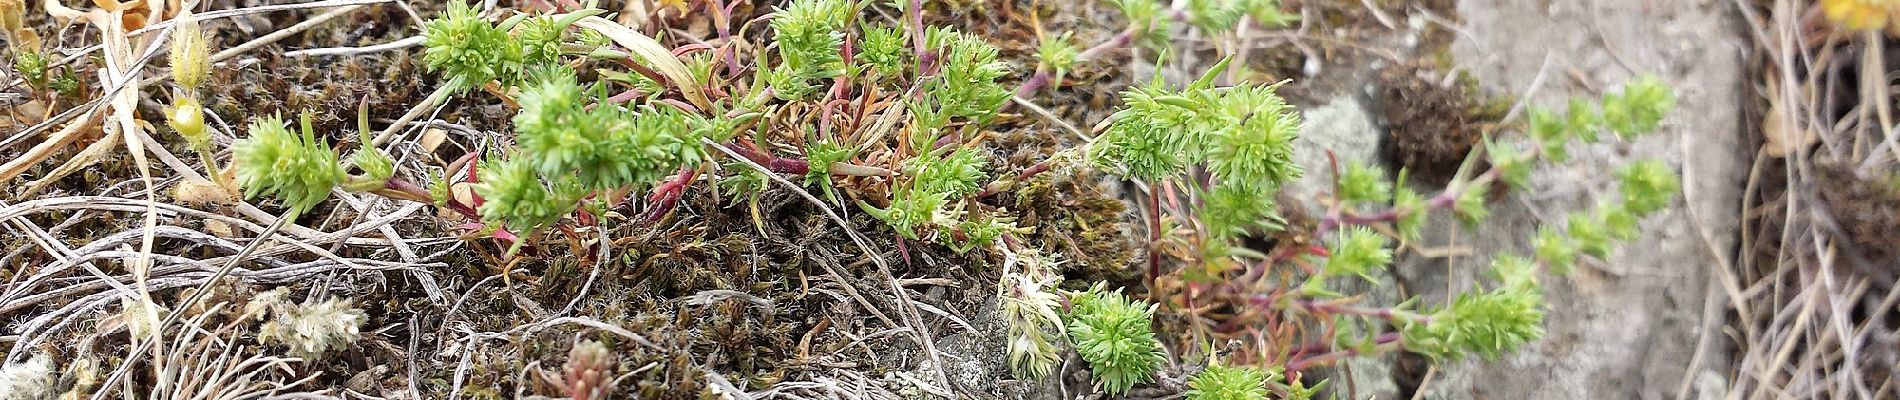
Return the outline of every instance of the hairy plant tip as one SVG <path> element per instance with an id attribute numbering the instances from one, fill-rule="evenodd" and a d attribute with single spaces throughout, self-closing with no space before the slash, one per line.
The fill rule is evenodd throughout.
<path id="1" fill-rule="evenodd" d="M 1620 181 L 1620 192 L 1623 208 L 1639 217 L 1648 215 L 1667 207 L 1680 189 L 1680 182 L 1675 173 L 1659 160 L 1643 160 L 1628 165 L 1616 173 Z"/>
<path id="2" fill-rule="evenodd" d="M 1556 229 L 1547 225 L 1539 228 L 1538 232 L 1533 240 L 1533 245 L 1537 258 L 1549 266 L 1553 273 L 1564 275 L 1569 274 L 1576 261 L 1578 250 L 1577 245 L 1559 234 Z"/>
<path id="3" fill-rule="evenodd" d="M 845 72 L 841 53 L 846 29 L 856 10 L 851 2 L 844 0 L 795 0 L 783 7 L 776 9 L 770 24 L 774 32 L 774 40 L 778 47 L 780 63 L 766 74 L 767 79 L 781 100 L 798 100 L 816 91 L 818 87 L 811 81 L 835 77 Z"/>
<path id="4" fill-rule="evenodd" d="M 0 368 L 0 400 L 33 400 L 54 398 L 57 384 L 53 360 L 46 355 L 37 353 L 24 362 L 7 364 Z"/>
<path id="5" fill-rule="evenodd" d="M 519 144 L 524 152 L 523 162 L 531 162 L 538 173 L 549 177 L 574 175 L 585 188 L 600 190 L 657 182 L 683 165 L 697 164 L 704 158 L 698 142 L 698 119 L 671 108 L 644 108 L 637 114 L 607 105 L 585 110 L 586 99 L 571 70 L 563 67 L 536 70 L 537 82 L 521 94 L 522 112 L 513 118 L 517 131 Z"/>
<path id="6" fill-rule="evenodd" d="M 209 42 L 195 16 L 188 10 L 183 10 L 173 19 L 174 25 L 168 56 L 174 82 L 188 90 L 195 90 L 203 85 L 208 75 L 210 67 Z"/>
<path id="7" fill-rule="evenodd" d="M 922 131 L 930 131 L 943 127 L 953 117 L 984 123 L 992 118 L 1012 93 L 998 81 L 1009 73 L 1007 64 L 999 61 L 999 50 L 980 37 L 943 27 L 930 27 L 926 33 L 926 45 L 940 53 L 941 66 L 935 75 L 924 81 L 918 91 L 923 94 L 921 101 L 915 102 L 909 107 L 918 121 Z"/>
<path id="8" fill-rule="evenodd" d="M 1273 188 L 1240 182 L 1223 182 L 1209 190 L 1197 215 L 1208 235 L 1218 241 L 1237 238 L 1247 234 L 1262 231 L 1278 231 L 1284 228 L 1285 222 L 1279 213 L 1277 203 L 1273 198 Z"/>
<path id="9" fill-rule="evenodd" d="M 1605 95 L 1603 101 L 1603 119 L 1609 128 L 1625 139 L 1654 131 L 1666 114 L 1674 108 L 1676 99 L 1670 87 L 1659 78 L 1652 75 L 1643 75 L 1626 84 L 1622 91 Z"/>
<path id="10" fill-rule="evenodd" d="M 1269 392 L 1266 382 L 1280 379 L 1279 370 L 1265 371 L 1258 368 L 1247 366 L 1230 366 L 1212 361 L 1208 366 L 1189 380 L 1187 384 L 1189 388 L 1184 395 L 1187 400 L 1267 400 Z"/>
<path id="11" fill-rule="evenodd" d="M 1129 24 L 1129 32 L 1133 32 L 1133 37 L 1140 39 L 1141 44 L 1155 48 L 1165 48 L 1172 30 L 1172 18 L 1168 17 L 1166 6 L 1157 0 L 1109 0 L 1108 3 L 1115 5 L 1127 19 Z"/>
<path id="12" fill-rule="evenodd" d="M 534 16 L 522 21 L 516 28 L 516 36 L 522 47 L 522 65 L 526 66 L 559 64 L 564 53 L 563 46 L 569 42 L 568 28 L 580 19 L 597 13 L 578 12 L 576 13 Z"/>
<path id="13" fill-rule="evenodd" d="M 1055 272 L 1056 262 L 1052 256 L 1043 256 L 1033 250 L 1005 257 L 1005 273 L 999 283 L 999 307 L 1008 325 L 1008 339 L 1007 354 L 1013 376 L 1023 379 L 1039 379 L 1050 374 L 1059 362 L 1058 336 L 1064 332 L 1059 312 L 1061 298 L 1051 290 L 1062 280 Z"/>
<path id="14" fill-rule="evenodd" d="M 268 309 L 270 316 L 259 330 L 258 339 L 264 343 L 282 345 L 288 348 L 292 355 L 306 360 L 319 358 L 332 351 L 344 349 L 354 344 L 360 337 L 360 330 L 367 318 L 363 310 L 354 308 L 350 300 L 335 298 L 318 302 L 306 302 L 302 304 L 290 304 L 280 295 L 274 297 L 273 304 L 262 304 L 258 307 Z"/>
<path id="15" fill-rule="evenodd" d="M 424 24 L 425 66 L 431 71 L 440 71 L 447 80 L 445 84 L 452 92 L 462 92 L 479 87 L 488 82 L 499 79 L 511 79 L 519 73 L 523 59 L 522 48 L 508 33 L 481 17 L 478 10 L 462 0 L 451 1 L 442 15 Z"/>
<path id="16" fill-rule="evenodd" d="M 922 233 L 927 232 L 927 228 L 935 226 L 949 226 L 955 224 L 957 220 L 952 212 L 944 207 L 949 204 L 948 193 L 916 190 L 905 190 L 895 194 L 888 208 L 878 208 L 860 200 L 858 203 L 861 209 L 892 226 L 893 230 L 908 239 L 919 240 L 923 238 Z"/>
<path id="17" fill-rule="evenodd" d="M 516 154 L 506 160 L 482 162 L 478 174 L 479 181 L 472 189 L 485 200 L 477 209 L 485 221 L 499 222 L 504 227 L 521 231 L 528 231 L 538 227 L 552 225 L 577 208 L 577 203 L 585 194 L 585 190 L 571 178 L 562 179 L 557 178 L 545 183 L 536 171 L 535 162 L 520 154 Z"/>
<path id="18" fill-rule="evenodd" d="M 987 163 L 987 159 L 975 150 L 960 148 L 945 156 L 923 155 L 906 161 L 906 174 L 913 176 L 912 186 L 916 190 L 932 193 L 946 193 L 952 198 L 960 198 L 980 191 L 987 175 L 983 170 Z"/>
<path id="19" fill-rule="evenodd" d="M 1049 68 L 1054 79 L 1059 79 L 1077 63 L 1080 52 L 1072 37 L 1072 32 L 1066 32 L 1057 36 L 1043 38 L 1038 44 L 1036 58 L 1040 64 Z"/>
<path id="20" fill-rule="evenodd" d="M 1465 187 L 1456 196 L 1452 206 L 1452 212 L 1468 225 L 1474 225 L 1488 217 L 1489 212 L 1485 205 L 1485 198 L 1489 192 L 1490 185 L 1474 185 Z"/>
<path id="21" fill-rule="evenodd" d="M 1409 323 L 1400 329 L 1405 349 L 1441 360 L 1452 360 L 1475 354 L 1489 360 L 1541 337 L 1544 314 L 1541 290 L 1535 287 L 1507 286 L 1480 293 L 1469 293 L 1459 296 L 1450 306 L 1432 313 L 1428 321 Z"/>
<path id="22" fill-rule="evenodd" d="M 249 126 L 250 136 L 239 140 L 232 145 L 238 185 L 244 188 L 245 198 L 253 198 L 263 194 L 270 194 L 283 200 L 286 207 L 299 214 L 309 210 L 327 198 L 331 190 L 345 179 L 345 174 L 334 151 L 313 132 L 310 113 L 305 112 L 300 121 L 301 133 L 292 133 L 280 118 L 276 115 L 255 120 Z"/>
<path id="23" fill-rule="evenodd" d="M 1292 160 L 1293 150 L 1292 144 L 1302 124 L 1300 116 L 1276 92 L 1278 85 L 1243 85 L 1203 94 L 1205 104 L 1189 128 L 1211 133 L 1212 142 L 1207 154 L 1210 169 L 1224 181 L 1243 181 L 1273 187 L 1300 178 L 1302 169 Z"/>
<path id="24" fill-rule="evenodd" d="M 561 384 L 568 398 L 575 400 L 587 400 L 606 399 L 613 388 L 610 387 L 619 363 L 617 356 L 605 345 L 600 342 L 591 340 L 583 340 L 573 346 L 563 367 L 563 380 Z"/>
<path id="25" fill-rule="evenodd" d="M 1199 160 L 1201 154 L 1199 144 L 1205 141 L 1203 133 L 1183 128 L 1194 113 L 1186 107 L 1192 104 L 1182 94 L 1168 88 L 1159 79 L 1142 86 L 1131 87 L 1121 92 L 1124 108 L 1111 115 L 1109 127 L 1089 147 L 1089 158 L 1105 169 L 1125 178 L 1147 181 L 1169 178 L 1184 172 L 1186 164 Z"/>
<path id="26" fill-rule="evenodd" d="M 1378 167 L 1355 162 L 1347 165 L 1346 170 L 1340 175 L 1338 185 L 1339 196 L 1341 200 L 1349 202 L 1382 202 L 1392 199 L 1392 184 L 1386 180 L 1384 170 Z"/>
<path id="27" fill-rule="evenodd" d="M 1370 273 L 1377 268 L 1383 268 L 1390 263 L 1393 255 L 1390 249 L 1386 248 L 1389 242 L 1388 238 L 1366 227 L 1358 226 L 1341 230 L 1337 239 L 1330 250 L 1331 254 L 1327 261 L 1324 272 L 1328 276 L 1356 276 L 1369 281 L 1374 280 Z"/>
<path id="28" fill-rule="evenodd" d="M 1088 291 L 1072 295 L 1068 318 L 1068 331 L 1072 345 L 1083 359 L 1089 363 L 1097 389 L 1111 395 L 1126 394 L 1135 384 L 1153 382 L 1155 372 L 1163 361 L 1159 343 L 1151 329 L 1151 318 L 1154 307 L 1131 299 L 1120 293 L 1106 291 L 1104 283 L 1099 283 Z"/>
<path id="29" fill-rule="evenodd" d="M 905 33 L 895 27 L 876 25 L 861 27 L 862 34 L 858 44 L 859 49 L 854 58 L 858 61 L 859 70 L 855 75 L 867 71 L 873 72 L 882 77 L 895 77 L 903 72 L 910 49 L 906 47 Z"/>

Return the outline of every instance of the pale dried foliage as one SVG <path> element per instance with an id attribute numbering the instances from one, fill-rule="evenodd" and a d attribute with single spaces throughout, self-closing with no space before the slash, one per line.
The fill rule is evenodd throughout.
<path id="1" fill-rule="evenodd" d="M 1854 226 L 1892 217 L 1880 210 L 1896 206 L 1891 198 L 1856 205 L 1840 200 L 1844 191 L 1869 190 L 1878 194 L 1900 170 L 1900 132 L 1895 129 L 1892 88 L 1886 84 L 1896 65 L 1888 65 L 1883 49 L 1894 38 L 1879 30 L 1854 30 L 1818 17 L 1811 2 L 1784 0 L 1735 2 L 1748 22 L 1762 64 L 1755 92 L 1762 96 L 1758 124 L 1763 143 L 1746 185 L 1741 257 L 1718 268 L 1734 319 L 1726 333 L 1738 349 L 1726 399 L 1863 399 L 1900 397 L 1900 332 L 1894 329 L 1900 314 L 1900 274 L 1894 270 L 1890 236 L 1875 237 Z M 1877 15 L 1884 22 L 1890 11 Z"/>

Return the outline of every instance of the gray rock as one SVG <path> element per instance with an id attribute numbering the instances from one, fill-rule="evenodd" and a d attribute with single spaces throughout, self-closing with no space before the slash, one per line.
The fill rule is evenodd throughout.
<path id="1" fill-rule="evenodd" d="M 1475 0 L 1458 3 L 1464 32 L 1452 48 L 1459 67 L 1469 71 L 1492 93 L 1524 94 L 1543 70 L 1542 85 L 1528 98 L 1532 104 L 1559 106 L 1572 96 L 1594 98 L 1639 74 L 1654 74 L 1675 87 L 1680 102 L 1658 133 L 1630 142 L 1572 148 L 1572 161 L 1536 170 L 1531 190 L 1518 191 L 1493 204 L 1493 216 L 1476 229 L 1464 229 L 1444 215 L 1432 220 L 1421 246 L 1469 247 L 1471 256 L 1432 259 L 1410 256 L 1394 269 L 1408 292 L 1440 305 L 1448 295 L 1471 288 L 1496 251 L 1529 252 L 1529 238 L 1543 221 L 1558 222 L 1569 211 L 1587 209 L 1616 195 L 1612 169 L 1638 159 L 1662 159 L 1684 176 L 1684 195 L 1675 205 L 1643 222 L 1641 237 L 1620 247 L 1607 261 L 1587 261 L 1568 277 L 1550 277 L 1545 339 L 1493 362 L 1470 361 L 1441 366 L 1425 388 L 1425 398 L 1645 399 L 1674 398 L 1707 371 L 1720 371 L 1726 363 L 1720 340 L 1706 349 L 1692 371 L 1702 333 L 1720 322 L 1721 313 L 1704 313 L 1714 286 L 1713 268 L 1723 268 L 1715 252 L 1729 252 L 1735 244 L 1747 150 L 1738 124 L 1742 83 L 1742 30 L 1727 2 L 1616 0 L 1584 3 Z"/>

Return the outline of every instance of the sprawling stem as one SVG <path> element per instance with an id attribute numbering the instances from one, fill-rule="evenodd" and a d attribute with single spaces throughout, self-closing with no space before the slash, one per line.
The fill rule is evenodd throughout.
<path id="1" fill-rule="evenodd" d="M 1502 178 L 1503 170 L 1499 165 L 1492 165 L 1488 170 L 1469 180 L 1455 180 L 1452 184 L 1429 199 L 1421 209 L 1405 209 L 1393 208 L 1367 213 L 1349 213 L 1336 208 L 1322 219 L 1314 232 L 1314 237 L 1322 237 L 1344 226 L 1358 226 L 1392 222 L 1415 213 L 1451 207 L 1464 192 L 1473 188 L 1488 186 Z M 1529 155 L 1532 160 L 1540 160 L 1544 153 L 1542 146 L 1532 146 Z"/>
<path id="2" fill-rule="evenodd" d="M 1135 36 L 1143 32 L 1144 28 L 1140 26 L 1136 26 L 1125 29 L 1106 41 L 1090 48 L 1079 54 L 1077 57 L 1077 62 L 1084 62 L 1092 60 L 1110 51 L 1116 50 L 1131 44 Z"/>
<path id="3" fill-rule="evenodd" d="M 1286 364 L 1286 371 L 1302 371 L 1310 367 L 1330 364 L 1348 358 L 1364 354 L 1357 349 L 1345 349 L 1319 353 L 1331 348 L 1331 344 L 1321 344 L 1317 347 L 1309 345 L 1295 351 L 1292 361 Z M 1395 351 L 1403 349 L 1402 336 L 1394 331 L 1377 336 L 1374 340 L 1373 353 L 1381 353 Z M 1309 356 L 1305 354 L 1313 354 Z"/>
<path id="4" fill-rule="evenodd" d="M 809 162 L 803 159 L 782 157 L 751 149 L 744 146 L 738 146 L 727 144 L 719 145 L 766 167 L 774 173 L 805 174 L 809 172 L 810 168 Z M 875 176 L 880 177 L 894 176 L 895 172 L 882 168 L 844 163 L 832 163 L 828 171 L 834 175 L 869 177 Z"/>

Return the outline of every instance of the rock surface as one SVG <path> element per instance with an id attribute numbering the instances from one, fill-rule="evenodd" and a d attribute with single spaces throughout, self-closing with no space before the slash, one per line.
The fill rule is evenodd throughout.
<path id="1" fill-rule="evenodd" d="M 1588 208 L 1615 195 L 1613 168 L 1638 159 L 1663 159 L 1683 176 L 1684 195 L 1669 209 L 1645 220 L 1641 237 L 1619 248 L 1609 260 L 1585 262 L 1570 277 L 1550 277 L 1545 339 L 1493 362 L 1471 361 L 1441 366 L 1421 389 L 1426 399 L 1674 399 L 1705 371 L 1724 371 L 1726 350 L 1717 334 L 1700 350 L 1703 331 L 1719 325 L 1720 308 L 1711 311 L 1715 270 L 1735 245 L 1740 191 L 1747 174 L 1746 147 L 1739 122 L 1745 40 L 1732 3 L 1715 1 L 1608 0 L 1596 2 L 1473 0 L 1459 3 L 1461 30 L 1452 49 L 1457 68 L 1467 71 L 1490 93 L 1526 95 L 1530 104 L 1558 106 L 1572 96 L 1594 98 L 1639 74 L 1654 74 L 1674 87 L 1680 102 L 1658 133 L 1629 142 L 1572 148 L 1573 160 L 1536 171 L 1531 190 L 1517 191 L 1492 204 L 1494 215 L 1476 230 L 1463 229 L 1449 218 L 1439 218 L 1426 233 L 1425 247 L 1469 248 L 1469 256 L 1434 258 L 1411 256 L 1395 268 L 1406 293 L 1443 303 L 1449 289 L 1468 289 L 1496 251 L 1529 252 L 1529 238 L 1542 221 L 1559 221 L 1567 212 Z M 1413 392 L 1402 382 L 1401 396 Z"/>

